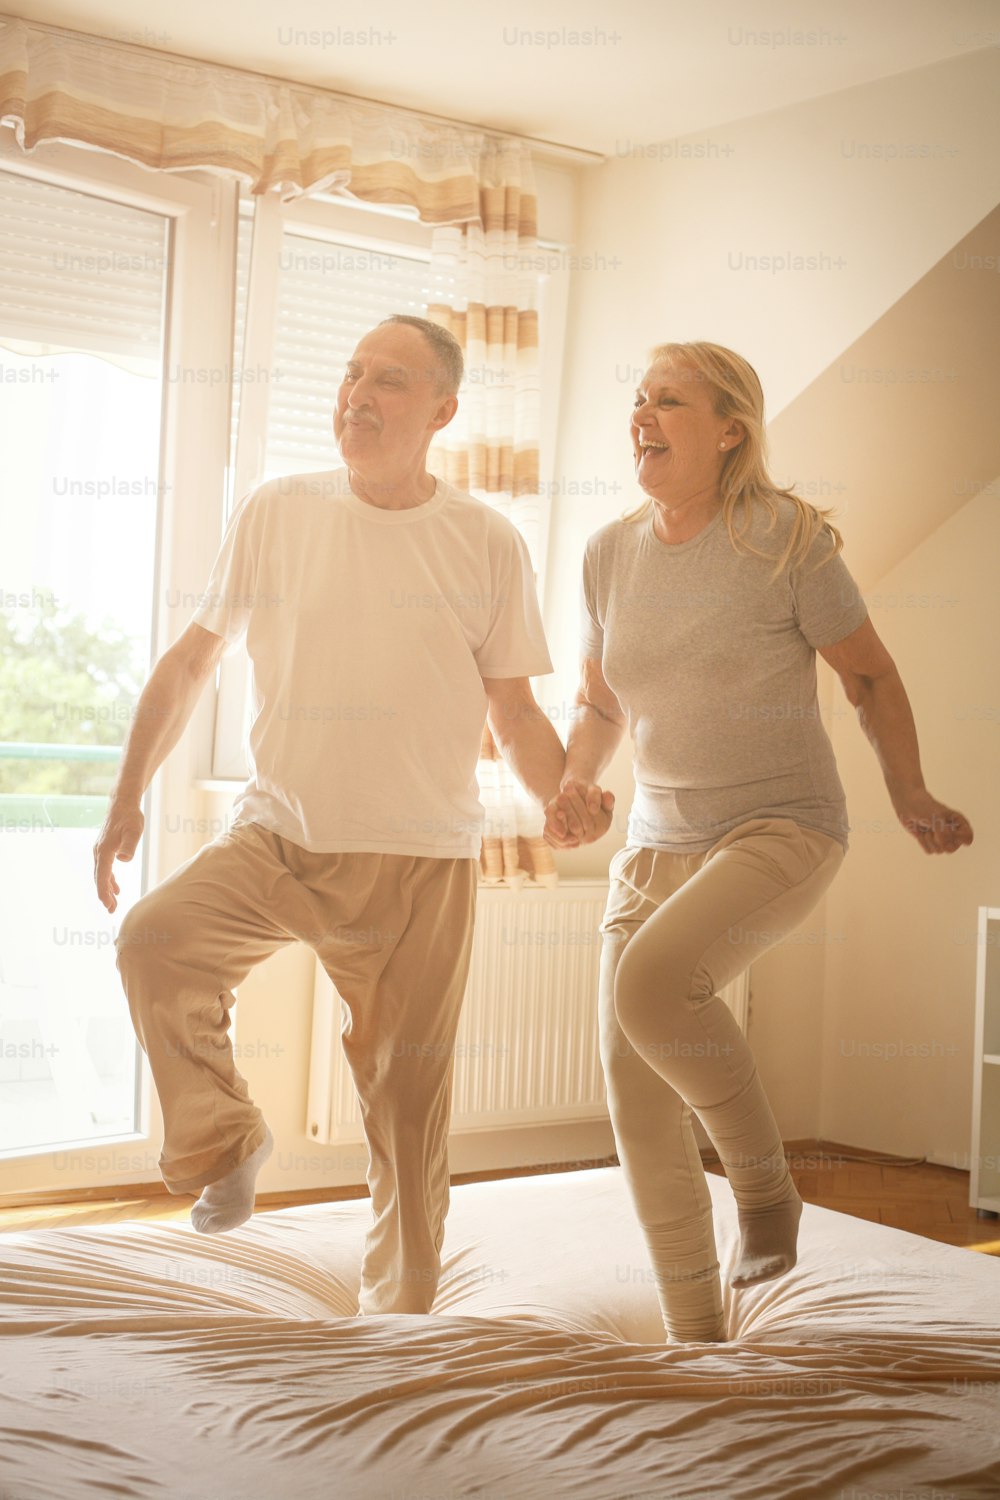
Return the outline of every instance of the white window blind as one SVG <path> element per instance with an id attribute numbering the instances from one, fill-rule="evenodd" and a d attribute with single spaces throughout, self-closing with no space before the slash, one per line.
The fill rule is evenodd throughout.
<path id="1" fill-rule="evenodd" d="M 60 349 L 74 349 L 104 355 L 137 374 L 158 374 L 162 366 L 161 346 L 169 230 L 163 216 L 12 173 L 0 172 L 0 217 L 4 231 L 0 239 L 0 339 L 23 354 L 40 355 Z"/>
<path id="2" fill-rule="evenodd" d="M 426 317 L 427 303 L 439 295 L 440 273 L 433 271 L 427 259 L 288 233 L 283 234 L 265 467 L 269 475 L 336 468 L 340 462 L 332 434 L 332 412 L 346 364 L 361 337 L 392 312 Z"/>

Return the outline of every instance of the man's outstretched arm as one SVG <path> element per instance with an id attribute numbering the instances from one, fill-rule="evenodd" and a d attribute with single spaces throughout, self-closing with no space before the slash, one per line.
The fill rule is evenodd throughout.
<path id="1" fill-rule="evenodd" d="M 565 750 L 551 722 L 535 700 L 528 677 L 514 678 L 484 678 L 483 683 L 488 699 L 487 722 L 497 747 L 526 791 L 543 807 L 558 791 L 565 765 Z"/>
<path id="2" fill-rule="evenodd" d="M 127 736 L 104 823 L 94 847 L 94 875 L 99 898 L 109 912 L 115 912 L 120 888 L 111 870 L 115 859 L 131 861 L 143 831 L 142 798 L 154 775 L 187 726 L 206 681 L 212 675 L 226 645 L 225 639 L 193 622 L 159 659 L 140 695 Z"/>
<path id="3" fill-rule="evenodd" d="M 594 785 L 567 784 L 567 754 L 551 722 L 537 704 L 527 678 L 483 680 L 489 699 L 488 724 L 498 747 L 524 787 L 548 813 L 561 788 L 590 836 L 579 839 L 565 835 L 565 823 L 560 830 L 561 837 L 552 837 L 551 816 L 547 816 L 546 839 L 557 847 L 573 847 L 600 835 L 609 826 L 614 804 L 614 796 Z"/>

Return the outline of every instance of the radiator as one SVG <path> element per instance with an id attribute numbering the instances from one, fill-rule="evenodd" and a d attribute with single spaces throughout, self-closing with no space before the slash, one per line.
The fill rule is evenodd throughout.
<path id="1" fill-rule="evenodd" d="M 456 1043 L 452 1109 L 452 1132 L 460 1132 L 607 1119 L 605 1089 L 598 1048 L 597 993 L 601 938 L 598 930 L 607 897 L 607 881 L 565 880 L 556 888 L 480 888 L 471 966 Z M 307 1134 L 321 1143 L 361 1141 L 363 1134 L 353 1081 L 340 1044 L 342 1004 L 333 984 L 317 962 L 311 1040 Z M 748 973 L 720 993 L 745 1031 L 749 996 Z"/>

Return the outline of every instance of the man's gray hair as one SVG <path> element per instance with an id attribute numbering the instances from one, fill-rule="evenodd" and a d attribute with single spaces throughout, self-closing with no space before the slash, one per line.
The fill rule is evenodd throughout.
<path id="1" fill-rule="evenodd" d="M 388 324 L 403 324 L 415 327 L 424 337 L 433 350 L 441 367 L 441 389 L 452 395 L 457 394 L 464 374 L 464 360 L 461 346 L 451 333 L 440 325 L 416 316 L 404 314 L 393 314 L 380 321 L 379 327 Z"/>

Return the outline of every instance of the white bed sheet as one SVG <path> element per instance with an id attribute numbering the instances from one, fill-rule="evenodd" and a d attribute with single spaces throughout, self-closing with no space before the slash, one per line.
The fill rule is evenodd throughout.
<path id="1" fill-rule="evenodd" d="M 310 1500 L 336 1496 L 407 1500 L 561 1500 L 626 1500 L 626 1496 L 707 1500 L 993 1500 L 1000 1495 L 1000 1261 L 806 1205 L 797 1267 L 782 1280 L 725 1295 L 730 1343 L 667 1347 L 645 1252 L 619 1168 L 469 1184 L 452 1190 L 441 1291 L 430 1317 L 356 1317 L 360 1257 L 371 1208 L 367 1200 L 262 1213 L 231 1235 L 205 1238 L 184 1224 L 55 1229 L 0 1236 L 0 1500 L 90 1500 L 107 1496 L 178 1500 Z M 710 1176 L 723 1272 L 734 1258 L 738 1236 L 734 1202 L 725 1180 Z"/>

